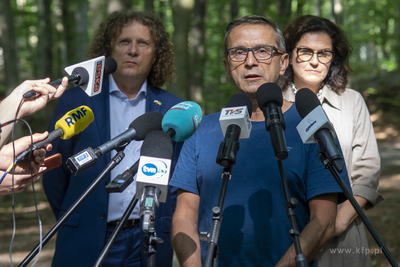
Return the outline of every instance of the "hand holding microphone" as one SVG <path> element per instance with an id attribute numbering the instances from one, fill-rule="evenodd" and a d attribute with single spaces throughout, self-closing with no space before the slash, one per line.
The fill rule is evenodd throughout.
<path id="1" fill-rule="evenodd" d="M 26 150 L 17 156 L 16 161 L 18 161 L 26 159 L 31 151 L 44 147 L 58 138 L 64 139 L 68 139 L 84 130 L 94 119 L 94 115 L 90 108 L 86 106 L 81 106 L 68 112 L 61 118 L 56 122 L 55 126 L 55 130 L 51 132 L 45 140 L 40 141 L 33 144 L 32 147 Z"/>
<path id="2" fill-rule="evenodd" d="M 297 128 L 303 143 L 313 143 L 317 142 L 321 150 L 324 155 L 336 169 L 338 172 L 342 172 L 344 166 L 341 155 L 334 139 L 336 135 L 333 127 L 326 115 L 316 95 L 309 88 L 303 88 L 298 91 L 295 97 L 295 101 L 297 110 L 302 119 Z"/>

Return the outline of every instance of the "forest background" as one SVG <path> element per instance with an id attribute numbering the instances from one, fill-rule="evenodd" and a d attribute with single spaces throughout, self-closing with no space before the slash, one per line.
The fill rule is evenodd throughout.
<path id="1" fill-rule="evenodd" d="M 92 33 L 106 16 L 116 10 L 131 9 L 156 13 L 163 22 L 171 36 L 174 47 L 177 80 L 164 88 L 186 100 L 190 100 L 200 104 L 205 115 L 220 110 L 235 91 L 235 86 L 227 79 L 222 60 L 224 55 L 223 40 L 226 26 L 232 19 L 250 14 L 269 16 L 283 30 L 287 24 L 299 15 L 310 14 L 321 16 L 332 20 L 346 32 L 353 49 L 349 62 L 354 72 L 350 74 L 348 87 L 360 91 L 368 105 L 378 141 L 390 141 L 397 140 L 399 131 L 400 95 L 397 88 L 400 82 L 400 1 L 389 0 L 245 0 L 67 0 L 0 0 L 0 98 L 4 98 L 19 84 L 25 80 L 49 77 L 53 80 L 65 75 L 64 67 L 87 60 L 86 54 Z M 45 109 L 27 118 L 33 132 L 44 132 L 52 115 L 56 101 L 52 101 Z M 33 204 L 32 190 L 26 190 L 17 196 L 17 207 L 22 209 Z M 0 214 L 10 209 L 11 196 L 0 196 Z M 15 138 L 29 134 L 28 129 L 19 123 Z M 38 182 L 38 201 L 46 200 Z M 2 253 L 8 250 L 0 245 Z M 399 253 L 399 246 L 395 246 L 395 252 Z M 29 245 L 34 247 L 35 241 Z"/>

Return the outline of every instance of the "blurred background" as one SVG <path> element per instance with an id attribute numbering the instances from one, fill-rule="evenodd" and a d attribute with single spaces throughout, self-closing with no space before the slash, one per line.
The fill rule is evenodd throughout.
<path id="1" fill-rule="evenodd" d="M 374 1 L 368 0 L 178 0 L 0 0 L 0 98 L 4 98 L 19 84 L 25 80 L 49 77 L 53 80 L 65 75 L 64 67 L 86 60 L 86 52 L 93 32 L 107 15 L 117 10 L 131 9 L 156 13 L 167 27 L 174 45 L 177 80 L 164 88 L 187 100 L 195 101 L 200 104 L 205 114 L 220 111 L 236 89 L 226 76 L 222 61 L 224 55 L 223 44 L 225 28 L 232 19 L 251 14 L 269 16 L 283 30 L 288 23 L 299 15 L 311 14 L 325 17 L 335 22 L 346 32 L 353 49 L 350 62 L 354 72 L 350 74 L 348 87 L 357 90 L 364 96 L 370 111 L 380 149 L 382 160 L 381 192 L 387 199 L 373 209 L 366 212 L 368 216 L 397 260 L 400 260 L 400 242 L 397 237 L 398 222 L 397 208 L 399 203 L 400 175 L 400 144 L 398 133 L 400 126 L 400 96 L 399 92 L 400 78 L 400 1 L 386 0 Z M 17 230 L 13 248 L 13 260 L 18 263 L 35 247 L 39 239 L 37 217 L 35 212 L 33 190 L 29 188 L 15 196 Z M 0 196 L 0 266 L 10 266 L 9 249 L 12 231 L 11 196 Z M 54 225 L 55 220 L 49 208 L 39 181 L 34 186 L 45 234 Z M 45 131 L 57 101 L 52 101 L 44 110 L 26 118 L 35 133 Z M 51 241 L 44 249 L 37 266 L 49 266 L 55 243 Z M 372 256 L 375 266 L 389 266 L 382 252 Z M 17 124 L 16 138 L 28 134 L 26 126 Z M 378 248 L 374 240 L 370 237 L 370 248 Z"/>

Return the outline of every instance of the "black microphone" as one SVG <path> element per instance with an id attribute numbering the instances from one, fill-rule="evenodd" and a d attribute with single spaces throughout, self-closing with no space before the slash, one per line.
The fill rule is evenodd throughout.
<path id="1" fill-rule="evenodd" d="M 221 114 L 219 119 L 224 136 L 224 141 L 220 145 L 216 160 L 217 164 L 225 168 L 231 167 L 236 161 L 236 157 L 240 144 L 238 141 L 241 138 L 248 138 L 250 134 L 251 128 L 250 114 L 252 113 L 252 101 L 246 94 L 234 94 L 229 100 L 225 108 L 221 109 Z"/>
<path id="2" fill-rule="evenodd" d="M 296 93 L 295 100 L 297 111 L 303 120 L 298 124 L 297 129 L 304 143 L 310 143 L 314 141 L 308 137 L 311 135 L 314 137 L 321 150 L 322 153 L 336 169 L 340 174 L 344 167 L 343 161 L 337 145 L 334 139 L 334 129 L 321 106 L 320 102 L 314 92 L 307 88 L 302 88 Z"/>
<path id="3" fill-rule="evenodd" d="M 266 131 L 270 132 L 271 141 L 275 154 L 276 160 L 282 160 L 286 159 L 288 155 L 286 142 L 283 130 L 285 130 L 285 124 L 284 119 L 281 108 L 283 102 L 282 91 L 278 85 L 274 83 L 265 83 L 260 86 L 257 91 L 256 94 L 258 105 L 264 114 L 265 118 Z"/>
<path id="4" fill-rule="evenodd" d="M 163 116 L 160 112 L 151 111 L 144 114 L 135 119 L 129 126 L 128 130 L 124 132 L 103 144 L 97 148 L 93 149 L 89 147 L 72 156 L 68 158 L 66 164 L 73 174 L 75 175 L 85 170 L 94 165 L 99 157 L 109 152 L 114 149 L 118 151 L 122 150 L 133 140 L 143 140 L 149 132 L 156 130 L 161 130 L 161 124 Z"/>

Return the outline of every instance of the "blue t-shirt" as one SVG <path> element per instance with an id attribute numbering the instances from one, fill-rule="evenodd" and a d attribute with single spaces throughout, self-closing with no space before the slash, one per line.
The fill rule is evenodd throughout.
<path id="1" fill-rule="evenodd" d="M 223 209 L 219 243 L 219 266 L 274 266 L 286 252 L 293 242 L 288 233 L 290 229 L 290 224 L 286 213 L 284 192 L 277 161 L 271 143 L 270 135 L 265 128 L 265 122 L 252 122 L 252 128 L 250 138 L 240 140 L 240 146 L 235 164 L 232 169 L 232 178 L 229 180 Z M 212 208 L 217 206 L 221 189 L 223 168 L 215 163 L 220 143 L 224 140 L 219 121 L 219 113 L 204 116 L 201 126 L 195 134 L 185 142 L 170 184 L 187 191 L 200 195 L 199 215 L 198 224 L 199 231 L 210 232 L 212 221 Z M 301 119 L 294 105 L 283 114 L 286 125 L 285 136 L 289 156 L 282 161 L 291 197 L 296 198 L 299 202 L 295 210 L 298 230 L 302 231 L 310 219 L 307 201 L 316 196 L 322 194 L 342 191 L 333 177 L 320 160 L 318 156 L 319 148 L 317 144 L 304 145 L 301 140 L 296 128 Z M 203 265 L 207 255 L 208 243 L 201 241 L 201 250 Z M 350 189 L 347 171 L 343 170 L 341 176 Z M 341 202 L 344 196 L 340 194 Z"/>

